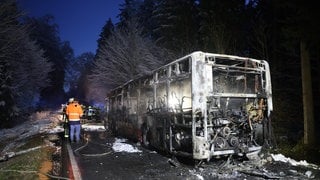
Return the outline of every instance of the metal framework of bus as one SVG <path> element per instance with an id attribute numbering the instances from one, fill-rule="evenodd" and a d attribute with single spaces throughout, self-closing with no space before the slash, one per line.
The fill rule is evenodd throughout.
<path id="1" fill-rule="evenodd" d="M 152 75 L 130 81 L 110 92 L 107 98 L 107 120 L 109 128 L 119 135 L 140 141 L 145 145 L 180 156 L 189 156 L 196 160 L 209 160 L 213 157 L 222 155 L 243 154 L 260 151 L 263 144 L 268 140 L 270 129 L 270 115 L 273 108 L 270 70 L 267 61 L 235 56 L 207 53 L 197 51 L 161 67 L 153 71 Z"/>

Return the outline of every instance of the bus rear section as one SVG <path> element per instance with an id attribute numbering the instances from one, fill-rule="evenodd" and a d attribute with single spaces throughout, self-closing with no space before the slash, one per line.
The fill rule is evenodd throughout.
<path id="1" fill-rule="evenodd" d="M 193 123 L 192 127 L 193 155 L 193 159 L 209 159 L 214 156 L 218 156 L 232 154 L 245 154 L 260 151 L 263 144 L 269 142 L 270 122 L 270 116 L 272 109 L 272 101 L 271 80 L 269 66 L 267 61 L 233 56 L 205 53 L 198 53 L 193 56 L 192 72 L 192 101 Z"/>

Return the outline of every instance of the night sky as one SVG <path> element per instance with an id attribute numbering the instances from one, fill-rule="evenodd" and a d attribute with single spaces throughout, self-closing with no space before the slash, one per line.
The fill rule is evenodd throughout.
<path id="1" fill-rule="evenodd" d="M 53 15 L 55 19 L 55 23 L 59 26 L 60 37 L 62 41 L 68 41 L 70 42 L 76 56 L 88 51 L 95 53 L 97 46 L 97 40 L 102 28 L 107 20 L 111 18 L 114 24 L 118 22 L 118 18 L 117 17 L 120 12 L 119 9 L 124 0 L 18 0 L 19 5 L 20 9 L 24 11 L 29 16 L 36 17 L 40 17 L 49 14 Z"/>

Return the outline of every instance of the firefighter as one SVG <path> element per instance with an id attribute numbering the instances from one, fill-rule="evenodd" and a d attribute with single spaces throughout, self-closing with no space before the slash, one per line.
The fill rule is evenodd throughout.
<path id="1" fill-rule="evenodd" d="M 72 98 L 70 98 L 69 103 L 67 106 L 66 110 L 66 114 L 67 114 L 70 127 L 70 140 L 73 144 L 74 140 L 74 136 L 77 143 L 80 142 L 80 134 L 81 126 L 80 119 L 83 114 L 83 111 L 81 106 L 76 99 Z"/>
<path id="2" fill-rule="evenodd" d="M 93 112 L 93 110 L 91 106 L 89 106 L 87 112 L 87 114 L 88 120 L 92 120 Z"/>
<path id="3" fill-rule="evenodd" d="M 70 127 L 68 121 L 68 117 L 66 113 L 66 109 L 68 105 L 72 102 L 73 102 L 74 98 L 70 98 L 66 104 L 64 104 L 62 108 L 63 108 L 63 116 L 64 126 L 63 124 L 64 130 L 64 137 L 67 138 L 69 137 L 69 129 Z"/>

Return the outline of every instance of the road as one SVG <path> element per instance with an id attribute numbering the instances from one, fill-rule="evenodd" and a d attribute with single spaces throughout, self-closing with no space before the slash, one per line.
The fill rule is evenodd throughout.
<path id="1" fill-rule="evenodd" d="M 111 133 L 106 131 L 102 132 L 83 132 L 84 141 L 80 144 L 71 144 L 71 148 L 81 174 L 81 179 L 156 179 L 188 179 L 190 175 L 187 167 L 179 167 L 180 171 L 176 171 L 176 167 L 172 163 L 171 159 L 154 151 L 146 149 L 129 141 L 122 144 L 127 144 L 137 149 L 140 152 L 128 152 L 125 148 L 123 152 L 116 152 L 112 147 L 117 138 L 113 137 Z M 70 160 L 68 160 L 65 169 L 64 175 L 73 178 Z M 197 179 L 195 174 L 193 179 Z M 182 172 L 186 170 L 186 174 Z M 64 145 L 67 146 L 68 143 Z"/>
<path id="2" fill-rule="evenodd" d="M 65 143 L 63 148 L 64 156 L 69 158 L 64 158 L 65 163 L 63 176 L 73 179 L 80 179 L 89 180 L 94 179 L 98 180 L 103 179 L 128 179 L 132 180 L 137 179 L 186 179 L 190 180 L 197 179 L 306 179 L 310 178 L 315 179 L 320 179 L 320 171 L 318 167 L 292 166 L 291 164 L 277 161 L 273 161 L 268 158 L 260 158 L 252 160 L 231 157 L 218 159 L 209 162 L 196 167 L 189 160 L 183 161 L 172 158 L 167 155 L 158 153 L 152 150 L 144 148 L 138 144 L 115 137 L 108 131 L 82 131 L 83 141 L 79 144 L 71 144 Z M 121 145 L 126 145 L 136 150 L 134 153 L 127 150 L 120 151 L 115 149 L 115 143 L 120 140 Z M 70 147 L 68 152 L 66 147 Z M 73 160 L 69 157 L 74 156 Z"/>

